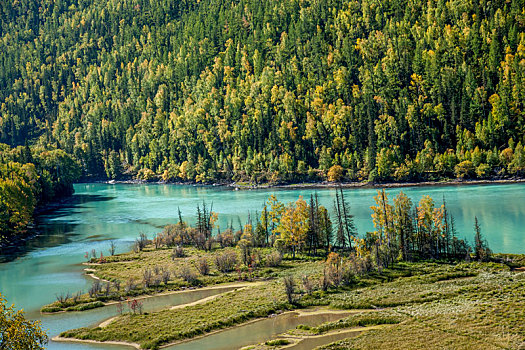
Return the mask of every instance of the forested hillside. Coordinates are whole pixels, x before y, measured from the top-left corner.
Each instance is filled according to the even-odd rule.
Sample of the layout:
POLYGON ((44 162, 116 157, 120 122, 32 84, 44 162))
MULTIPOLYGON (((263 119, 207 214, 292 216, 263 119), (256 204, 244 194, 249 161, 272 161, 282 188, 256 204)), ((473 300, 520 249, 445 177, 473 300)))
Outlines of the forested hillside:
POLYGON ((524 138, 525 115, 525 1, 449 0, 410 1, 400 0, 286 0, 232 1, 210 0, 14 0, 0 3, 0 142, 12 145, 32 144, 63 149, 81 162, 85 176, 118 178, 125 172, 144 179, 212 181, 223 179, 262 181, 294 181, 324 179, 401 181, 453 177, 483 177, 523 175, 525 168, 524 138))

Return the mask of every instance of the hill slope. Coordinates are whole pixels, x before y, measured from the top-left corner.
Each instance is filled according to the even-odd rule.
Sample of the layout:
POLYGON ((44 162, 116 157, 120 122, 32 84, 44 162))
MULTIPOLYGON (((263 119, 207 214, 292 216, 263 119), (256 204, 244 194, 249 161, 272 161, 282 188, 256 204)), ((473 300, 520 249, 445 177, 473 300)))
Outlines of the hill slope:
POLYGON ((322 177, 356 179, 406 180, 444 176, 482 177, 522 173, 525 169, 524 139, 525 63, 525 1, 452 0, 448 1, 306 0, 221 1, 129 0, 19 0, 0 4, 0 142, 21 146, 27 139, 36 144, 57 146, 71 153, 82 163, 85 175, 119 177, 123 170, 139 171, 139 177, 205 181, 221 179, 300 180, 322 177))

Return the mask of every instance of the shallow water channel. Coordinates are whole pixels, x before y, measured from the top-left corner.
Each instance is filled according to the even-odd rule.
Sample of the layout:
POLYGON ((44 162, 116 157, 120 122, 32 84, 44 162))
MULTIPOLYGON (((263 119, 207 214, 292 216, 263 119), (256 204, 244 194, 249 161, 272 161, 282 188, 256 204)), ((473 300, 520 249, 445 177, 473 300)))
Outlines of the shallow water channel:
MULTIPOLYGON (((92 325, 116 314, 116 306, 77 313, 50 315, 40 315, 39 310, 42 305, 53 302, 57 293, 87 291, 92 282, 91 278, 85 276, 83 270, 84 254, 94 249, 107 255, 109 248, 109 239, 117 243, 117 253, 128 251, 132 243, 141 232, 150 235, 161 231, 163 226, 177 221, 177 208, 181 210, 183 218, 191 223, 195 221, 196 206, 204 200, 219 214, 219 224, 222 230, 232 221, 236 230, 239 221, 245 223, 249 211, 252 216, 261 211, 264 202, 272 192, 283 202, 295 201, 301 195, 307 200, 312 193, 318 193, 320 203, 332 211, 335 194, 335 189, 266 189, 236 191, 226 187, 173 185, 143 184, 75 184, 75 194, 69 203, 62 208, 37 217, 34 228, 40 235, 16 251, 3 252, 0 256, 0 292, 19 309, 23 308, 31 319, 42 319, 45 328, 52 337, 62 330, 92 325)), ((474 217, 478 217, 482 231, 493 251, 511 253, 525 253, 525 183, 502 185, 440 186, 388 189, 391 198, 402 190, 417 204, 422 195, 431 195, 439 206, 445 197, 449 212, 454 215, 459 236, 468 238, 472 242, 474 217)), ((368 188, 344 190, 358 231, 361 235, 374 229, 370 216, 376 190, 368 188)), ((113 349, 113 346, 66 344, 50 342, 48 349, 113 349)), ((295 319, 281 318, 262 322, 284 323, 283 330, 294 327, 295 319)), ((232 349, 237 346, 237 339, 230 336, 224 340, 232 349)), ((267 331, 254 326, 248 332, 246 337, 267 331)), ((220 337, 218 333, 213 345, 219 346, 220 337)), ((205 347, 206 339, 212 336, 201 339, 205 347)), ((238 339, 246 339, 239 333, 238 339)))
POLYGON ((312 326, 327 322, 335 321, 344 317, 349 314, 337 313, 317 313, 309 314, 285 313, 229 329, 219 332, 191 341, 168 347, 165 349, 176 350, 226 350, 240 347, 262 342, 295 327, 301 324, 312 326))
MULTIPOLYGON (((48 335, 50 338, 57 335, 66 330, 83 327, 92 326, 99 323, 104 320, 118 315, 116 304, 100 308, 79 312, 73 312, 43 315, 34 315, 41 319, 44 327, 48 329, 48 335)), ((142 299, 144 312, 148 312, 157 311, 172 306, 189 303, 211 296, 227 292, 236 288, 232 287, 224 287, 222 288, 189 290, 187 291, 153 297, 149 297, 142 299)), ((49 348, 56 349, 86 348, 93 349, 105 349, 107 345, 87 345, 75 343, 56 342, 52 341, 49 348)), ((130 349, 130 347, 114 346, 110 348, 121 348, 130 349)), ((127 312, 126 305, 123 310, 127 312)))

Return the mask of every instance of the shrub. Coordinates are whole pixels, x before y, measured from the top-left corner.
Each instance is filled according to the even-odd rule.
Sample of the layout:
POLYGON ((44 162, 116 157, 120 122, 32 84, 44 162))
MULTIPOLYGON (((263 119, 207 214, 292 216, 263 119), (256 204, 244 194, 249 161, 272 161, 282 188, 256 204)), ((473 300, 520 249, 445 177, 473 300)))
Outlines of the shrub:
POLYGON ((142 233, 138 236, 140 237, 136 239, 135 246, 135 250, 137 251, 141 251, 146 247, 149 242, 149 241, 147 238, 146 234, 142 233))
POLYGON ((125 291, 127 293, 128 293, 135 289, 136 289, 137 286, 135 281, 134 278, 130 278, 130 280, 129 278, 126 284, 125 291))
POLYGON ((204 250, 206 250, 207 246, 207 242, 206 237, 204 233, 197 232, 193 237, 194 243, 197 249, 204 250))
POLYGON ((187 230, 187 228, 184 223, 178 223, 176 224, 172 224, 165 226, 163 232, 158 235, 164 244, 168 247, 173 247, 176 245, 183 245, 189 243, 190 239, 187 230))
POLYGON ((291 343, 288 340, 284 339, 274 339, 276 340, 271 340, 266 342, 265 345, 270 346, 278 346, 287 345, 291 343))
POLYGON ((282 257, 281 253, 277 251, 274 251, 269 254, 266 255, 266 266, 271 267, 276 267, 280 265, 282 261, 282 257))
POLYGON ((75 304, 77 304, 79 301, 82 295, 82 291, 78 291, 77 293, 72 296, 73 302, 75 304))
POLYGON ((51 313, 63 311, 64 310, 60 307, 56 306, 43 306, 40 311, 43 313, 51 313))
POLYGON ((101 307, 105 306, 105 304, 104 303, 100 301, 95 301, 97 302, 86 303, 75 306, 69 307, 65 310, 70 311, 83 311, 101 307))
POLYGON ((119 280, 115 280, 114 282, 113 280, 113 287, 117 292, 120 291, 120 282, 119 280))
POLYGON ((184 266, 181 270, 180 276, 183 280, 192 285, 194 285, 198 284, 198 281, 196 273, 186 266, 184 266))
POLYGON ((276 239, 273 245, 276 250, 282 255, 285 253, 287 245, 286 241, 283 239, 279 238, 277 239, 276 239))
POLYGON ((148 268, 146 268, 143 273, 143 279, 144 287, 146 288, 150 287, 152 283, 152 279, 153 275, 151 270, 148 268))
POLYGON ((65 304, 70 297, 71 296, 69 291, 66 293, 55 294, 57 302, 62 305, 65 304))
POLYGON ((221 254, 216 255, 215 258, 215 262, 218 270, 221 272, 225 273, 233 271, 237 263, 237 254, 233 251, 226 251, 221 254))
POLYGON ((321 287, 323 291, 327 291, 331 283, 329 277, 328 278, 326 267, 323 271, 323 276, 321 276, 321 287))
POLYGON ((308 295, 312 294, 312 293, 314 289, 314 285, 308 276, 304 275, 302 279, 302 281, 303 287, 306 292, 308 295))
POLYGON ((325 266, 323 284, 328 284, 328 286, 333 285, 334 287, 338 287, 341 283, 343 279, 343 275, 342 270, 339 266, 334 265, 330 265, 326 267, 325 266))
POLYGON ((111 285, 110 282, 106 282, 104 290, 104 293, 106 297, 110 294, 110 289, 111 285))
POLYGON ((155 234, 153 237, 153 241, 155 248, 155 249, 159 249, 162 246, 163 242, 162 237, 159 235, 155 234))
POLYGON ((363 257, 357 257, 353 252, 348 259, 348 264, 354 274, 359 276, 362 275, 369 273, 372 269, 372 262, 369 254, 363 257))
POLYGON ((167 270, 163 270, 162 273, 162 281, 163 281, 166 286, 167 284, 170 279, 171 275, 169 271, 167 270))
POLYGON ((177 258, 181 258, 185 256, 185 252, 183 248, 180 246, 178 246, 174 248, 171 256, 172 260, 174 260, 177 258))
POLYGON ((155 287, 157 287, 161 284, 162 278, 162 277, 157 275, 157 276, 154 277, 151 285, 155 287))
POLYGON ((201 275, 208 275, 210 271, 210 268, 207 260, 205 257, 201 257, 197 262, 197 269, 201 275))
POLYGON ((129 302, 128 303, 129 308, 134 312, 132 313, 137 313, 142 314, 143 305, 142 301, 134 299, 135 300, 133 300, 129 302))
POLYGON ((101 290, 101 284, 99 280, 95 280, 92 285, 90 289, 88 291, 89 296, 92 297, 92 298, 97 296, 97 295, 101 290))
POLYGON ((231 229, 227 229, 222 233, 218 234, 215 238, 215 239, 219 244, 221 248, 224 248, 233 246, 234 242, 234 238, 233 233, 231 229))
POLYGON ((295 282, 293 276, 289 275, 288 275, 283 278, 283 281, 286 295, 289 303, 293 305, 294 299, 293 301, 293 296, 295 292, 295 282))

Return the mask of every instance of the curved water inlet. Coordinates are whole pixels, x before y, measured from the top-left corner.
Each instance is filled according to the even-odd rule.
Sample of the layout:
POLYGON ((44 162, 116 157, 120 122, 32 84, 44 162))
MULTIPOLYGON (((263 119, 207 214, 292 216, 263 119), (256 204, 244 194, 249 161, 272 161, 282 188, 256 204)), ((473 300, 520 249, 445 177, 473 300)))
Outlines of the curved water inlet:
MULTIPOLYGON (((41 315, 40 318, 44 329, 48 328, 48 334, 50 338, 58 336, 61 332, 75 328, 94 326, 100 325, 102 321, 110 319, 118 315, 116 305, 109 305, 101 308, 79 312, 70 312, 54 314, 41 315)), ((150 312, 157 311, 169 307, 184 306, 184 305, 198 302, 202 300, 240 288, 243 286, 235 285, 220 286, 162 294, 157 296, 146 297, 142 298, 144 312, 150 312)), ((109 344, 82 344, 75 342, 59 342, 51 340, 49 345, 49 349, 131 349, 127 346, 120 346, 109 344)))
POLYGON ((323 311, 307 312, 303 311, 289 312, 263 319, 253 321, 221 331, 214 332, 208 335, 192 340, 166 347, 166 349, 175 350, 224 350, 237 349, 249 345, 259 343, 265 341, 296 327, 301 324, 312 326, 341 319, 357 311, 348 311, 324 310, 323 311))

